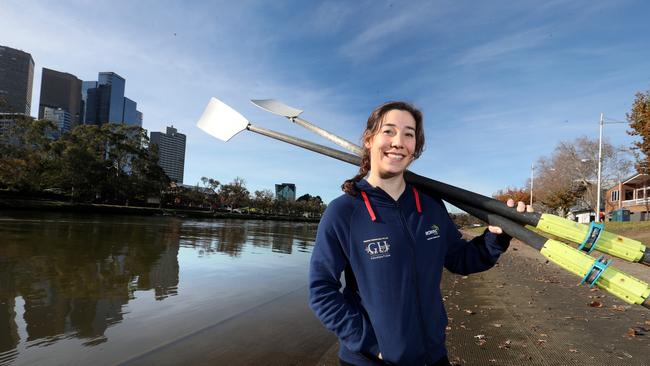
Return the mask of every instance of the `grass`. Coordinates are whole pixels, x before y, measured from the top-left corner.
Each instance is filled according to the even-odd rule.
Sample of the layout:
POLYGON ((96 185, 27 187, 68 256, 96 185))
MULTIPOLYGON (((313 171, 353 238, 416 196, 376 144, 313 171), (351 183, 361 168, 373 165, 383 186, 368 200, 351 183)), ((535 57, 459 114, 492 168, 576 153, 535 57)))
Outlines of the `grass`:
POLYGON ((650 221, 643 221, 641 222, 606 222, 605 229, 607 231, 633 239, 638 240, 645 244, 650 244, 650 221))

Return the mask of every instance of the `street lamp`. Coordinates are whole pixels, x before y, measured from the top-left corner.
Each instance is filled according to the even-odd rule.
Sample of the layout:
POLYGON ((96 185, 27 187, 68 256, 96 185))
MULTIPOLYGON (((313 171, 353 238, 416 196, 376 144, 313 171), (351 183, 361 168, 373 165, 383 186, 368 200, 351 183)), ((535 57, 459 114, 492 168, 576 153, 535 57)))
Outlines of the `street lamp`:
POLYGON ((613 120, 607 121, 604 120, 604 115, 603 113, 600 114, 599 131, 599 141, 598 164, 597 189, 596 217, 595 220, 596 222, 600 222, 600 215, 601 193, 601 185, 602 163, 602 144, 603 128, 604 124, 619 124, 628 123, 623 121, 617 121, 613 120))

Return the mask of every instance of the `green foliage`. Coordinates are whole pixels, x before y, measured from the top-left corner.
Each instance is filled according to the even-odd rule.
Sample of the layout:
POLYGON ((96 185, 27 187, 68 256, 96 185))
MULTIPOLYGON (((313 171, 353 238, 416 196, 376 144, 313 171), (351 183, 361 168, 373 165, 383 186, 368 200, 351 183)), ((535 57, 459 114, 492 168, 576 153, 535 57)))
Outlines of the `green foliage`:
POLYGON ((5 135, 0 140, 0 187, 23 192, 38 192, 47 187, 54 180, 56 163, 51 147, 52 137, 57 128, 52 122, 43 120, 35 121, 28 117, 16 117, 15 123, 5 135))
POLYGON ((627 131, 630 136, 639 136, 642 140, 633 142, 633 148, 637 162, 637 171, 640 173, 650 173, 650 90, 643 93, 637 93, 633 103, 631 112, 626 115, 628 121, 632 130, 627 131))
POLYGON ((263 213, 267 213, 271 212, 272 207, 273 207, 274 195, 272 191, 268 189, 254 191, 254 195, 251 201, 251 206, 256 209, 263 213))
POLYGON ((231 183, 223 185, 219 188, 219 196, 223 205, 232 208, 239 208, 248 205, 249 201, 249 192, 245 186, 245 182, 243 178, 237 176, 231 183))
POLYGON ((143 201, 152 196, 160 196, 161 192, 168 184, 169 180, 158 165, 157 149, 148 150, 148 140, 145 130, 139 127, 113 124, 106 124, 101 126, 89 125, 78 126, 58 139, 53 138, 56 134, 56 127, 51 121, 23 119, 17 122, 10 132, 0 141, 0 186, 25 193, 35 193, 47 188, 57 187, 68 193, 72 201, 91 201, 123 204, 127 204, 131 201, 143 201))
POLYGON ((236 209, 249 207, 260 213, 316 216, 322 214, 325 206, 319 196, 304 195, 295 202, 274 200, 273 192, 269 190, 255 191, 252 198, 243 178, 237 177, 230 183, 222 185, 217 179, 201 177, 201 186, 191 187, 172 184, 158 163, 158 149, 156 145, 149 147, 149 141, 145 131, 139 127, 113 124, 79 126, 56 139, 58 132, 56 126, 50 121, 27 118, 18 118, 15 124, 7 134, 0 136, 0 188, 16 191, 26 194, 38 194, 47 188, 56 188, 63 191, 72 201, 120 204, 143 204, 149 198, 159 198, 161 206, 184 208, 216 208, 225 207, 236 209))

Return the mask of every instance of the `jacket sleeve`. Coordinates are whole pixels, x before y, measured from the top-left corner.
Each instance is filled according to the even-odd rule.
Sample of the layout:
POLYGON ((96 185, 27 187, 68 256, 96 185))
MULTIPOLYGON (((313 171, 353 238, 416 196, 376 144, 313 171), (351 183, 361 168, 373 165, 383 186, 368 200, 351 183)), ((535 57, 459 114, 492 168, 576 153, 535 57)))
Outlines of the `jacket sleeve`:
POLYGON ((449 219, 450 235, 451 238, 445 259, 445 267, 453 273, 465 275, 484 271, 493 267, 500 255, 508 249, 511 237, 505 233, 497 235, 490 232, 486 229, 482 235, 476 237, 469 241, 462 239, 462 235, 456 228, 451 219, 449 219))
POLYGON ((331 216, 326 213, 319 226, 310 264, 309 279, 309 303, 311 308, 326 328, 334 332, 345 347, 354 352, 378 354, 379 350, 374 334, 374 330, 364 321, 362 312, 358 305, 351 303, 340 291, 342 285, 340 281, 341 274, 348 264, 348 260, 344 253, 338 236, 333 226, 331 216), (373 334, 369 337, 369 331, 373 334))

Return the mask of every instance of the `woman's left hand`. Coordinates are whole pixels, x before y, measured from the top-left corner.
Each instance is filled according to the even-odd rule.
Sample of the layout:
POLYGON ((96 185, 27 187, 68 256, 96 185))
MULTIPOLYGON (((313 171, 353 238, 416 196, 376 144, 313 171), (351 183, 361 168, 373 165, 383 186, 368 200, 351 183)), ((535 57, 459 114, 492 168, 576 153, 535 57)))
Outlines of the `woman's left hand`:
MULTIPOLYGON (((523 202, 519 201, 516 208, 518 213, 519 212, 534 212, 531 206, 527 205, 523 202)), ((488 230, 493 233, 496 234, 501 234, 504 232, 503 231, 500 227, 496 226, 488 226, 488 230)), ((507 204, 508 207, 515 207, 515 204, 513 199, 508 199, 507 204)))

